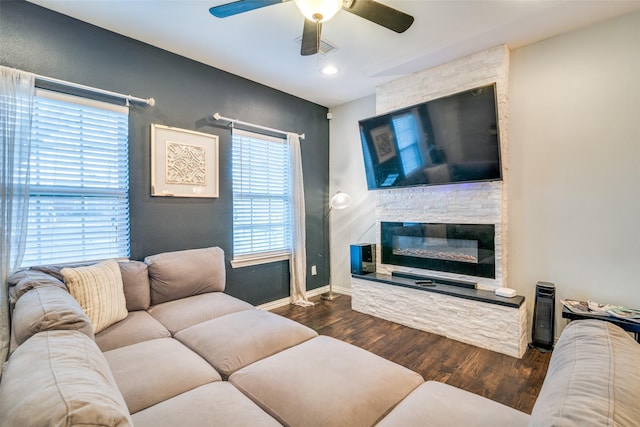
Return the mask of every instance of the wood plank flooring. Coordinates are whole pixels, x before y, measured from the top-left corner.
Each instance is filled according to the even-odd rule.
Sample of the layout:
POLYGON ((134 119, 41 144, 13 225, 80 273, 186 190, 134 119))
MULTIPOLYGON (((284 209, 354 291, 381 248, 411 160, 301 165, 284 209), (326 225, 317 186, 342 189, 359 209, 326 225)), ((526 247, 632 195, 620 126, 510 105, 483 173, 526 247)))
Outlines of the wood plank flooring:
POLYGON ((425 380, 435 380, 470 391, 527 413, 531 412, 543 382, 551 354, 530 348, 522 359, 518 359, 463 343, 434 334, 417 330, 351 310, 351 297, 343 295, 332 301, 324 301, 317 297, 310 299, 316 304, 312 307, 284 306, 272 311, 310 327, 320 334, 334 337, 358 346, 420 373, 425 380))

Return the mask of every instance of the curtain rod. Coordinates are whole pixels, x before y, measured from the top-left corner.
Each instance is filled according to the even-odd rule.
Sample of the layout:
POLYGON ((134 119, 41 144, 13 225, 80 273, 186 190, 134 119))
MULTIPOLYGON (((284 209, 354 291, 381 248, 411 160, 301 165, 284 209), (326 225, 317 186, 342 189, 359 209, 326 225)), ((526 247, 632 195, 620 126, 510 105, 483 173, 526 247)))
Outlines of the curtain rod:
POLYGON ((71 88, 78 89, 96 94, 105 95, 121 99, 126 101, 128 106, 128 102, 146 105, 151 107, 155 106, 155 99, 151 98, 145 99, 110 91, 79 84, 40 75, 35 75, 36 79, 41 81, 55 84, 71 88))
MULTIPOLYGON (((237 119, 233 119, 221 116, 220 114, 216 112, 212 116, 214 120, 222 120, 231 122, 232 125, 237 124, 249 126, 255 128, 273 132, 280 133, 285 135, 291 133, 281 130, 263 126, 247 122, 241 121, 237 119)), ((305 139, 305 134, 297 134, 300 139, 305 139)))

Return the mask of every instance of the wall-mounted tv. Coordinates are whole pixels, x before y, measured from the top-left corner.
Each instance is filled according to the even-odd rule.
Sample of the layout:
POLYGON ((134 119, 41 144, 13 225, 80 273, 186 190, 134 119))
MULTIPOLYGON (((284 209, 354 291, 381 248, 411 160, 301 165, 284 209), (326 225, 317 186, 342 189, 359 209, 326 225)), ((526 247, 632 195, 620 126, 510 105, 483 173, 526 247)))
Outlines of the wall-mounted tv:
POLYGON ((502 180, 495 83, 423 103, 359 121, 360 133, 364 157, 368 189, 377 189, 423 185, 432 185, 484 181, 502 180))

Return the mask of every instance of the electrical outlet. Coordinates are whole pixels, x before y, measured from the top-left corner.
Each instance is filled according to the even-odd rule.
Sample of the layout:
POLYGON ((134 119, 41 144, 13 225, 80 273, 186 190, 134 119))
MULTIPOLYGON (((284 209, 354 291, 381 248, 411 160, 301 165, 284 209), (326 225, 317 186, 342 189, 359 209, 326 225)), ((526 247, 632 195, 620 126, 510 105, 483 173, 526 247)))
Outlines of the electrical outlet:
POLYGON ((317 275, 317 269, 316 265, 312 265, 311 268, 311 275, 317 275))

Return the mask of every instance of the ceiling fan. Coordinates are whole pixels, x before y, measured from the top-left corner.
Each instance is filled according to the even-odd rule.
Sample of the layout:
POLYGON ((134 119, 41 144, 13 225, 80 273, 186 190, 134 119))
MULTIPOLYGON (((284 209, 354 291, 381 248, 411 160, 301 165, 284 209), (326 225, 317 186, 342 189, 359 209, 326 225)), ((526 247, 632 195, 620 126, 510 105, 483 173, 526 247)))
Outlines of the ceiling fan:
MULTIPOLYGON (((414 20, 412 16, 373 0, 294 0, 296 4, 305 17, 300 54, 304 56, 317 54, 320 47, 320 36, 323 23, 330 19, 341 9, 347 11, 398 33, 406 31, 412 24, 414 20)), ((208 10, 212 15, 219 18, 224 18, 264 7, 286 2, 291 0, 238 0, 233 2, 212 7, 208 10)))

